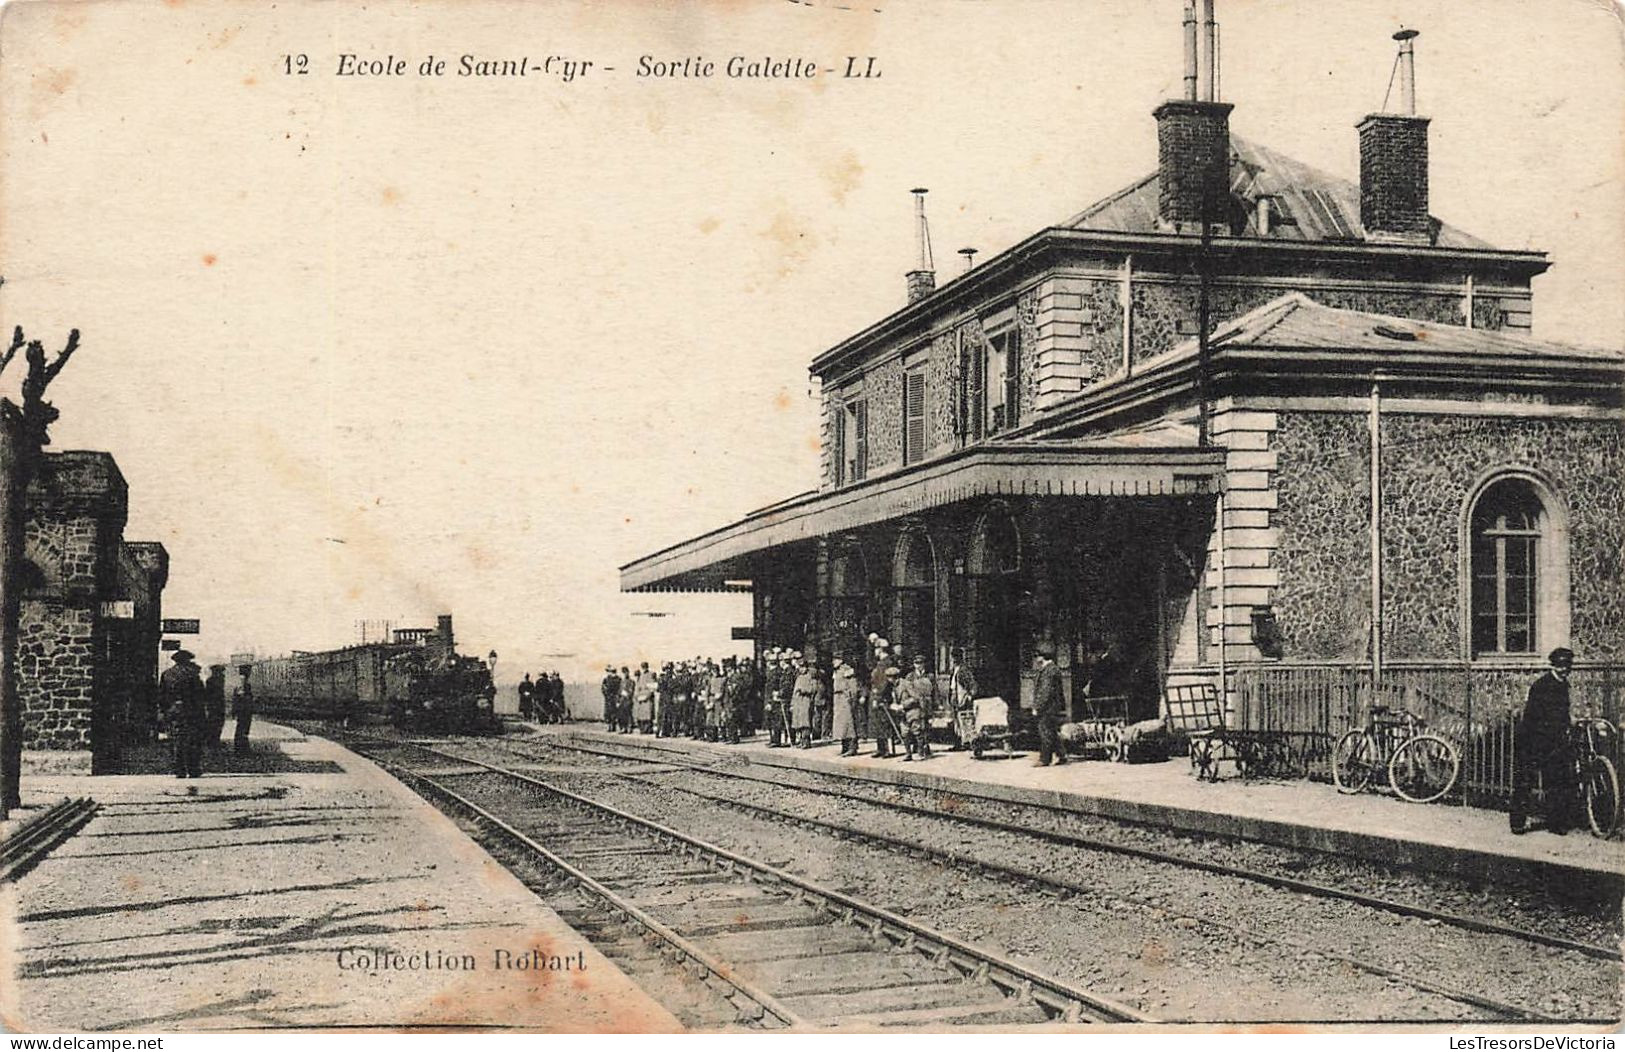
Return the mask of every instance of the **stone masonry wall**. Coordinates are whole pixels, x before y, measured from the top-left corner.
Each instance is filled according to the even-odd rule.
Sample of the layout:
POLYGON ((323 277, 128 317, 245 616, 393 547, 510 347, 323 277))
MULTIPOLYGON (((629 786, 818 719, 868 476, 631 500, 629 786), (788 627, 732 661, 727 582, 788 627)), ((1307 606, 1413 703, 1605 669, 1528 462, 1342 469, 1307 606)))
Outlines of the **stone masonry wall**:
MULTIPOLYGON (((1460 531, 1469 490, 1486 472, 1503 467, 1531 469, 1550 480, 1569 519, 1571 645, 1589 660, 1625 657, 1625 527, 1618 510, 1625 505, 1625 461, 1620 424, 1602 421, 1411 415, 1389 412, 1383 416, 1384 568, 1384 650, 1391 659, 1455 659, 1462 653, 1460 531)), ((1281 412, 1275 436, 1278 546, 1273 556, 1280 578, 1272 600, 1290 659, 1356 660, 1366 656, 1369 616, 1369 467, 1366 417, 1358 413, 1281 412)))

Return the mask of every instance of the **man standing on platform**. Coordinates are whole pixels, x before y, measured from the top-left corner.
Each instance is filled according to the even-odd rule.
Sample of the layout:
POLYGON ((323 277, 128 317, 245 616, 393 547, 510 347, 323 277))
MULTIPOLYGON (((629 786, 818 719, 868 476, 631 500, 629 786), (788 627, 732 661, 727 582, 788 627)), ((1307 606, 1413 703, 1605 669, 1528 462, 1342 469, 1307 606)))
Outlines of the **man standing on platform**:
POLYGON ((173 766, 176 778, 195 778, 201 776, 201 760, 206 721, 206 691, 192 652, 180 649, 172 657, 173 665, 160 676, 160 706, 169 727, 173 750, 173 766))
POLYGON ((251 666, 245 664, 239 668, 241 683, 234 689, 232 697, 232 713, 235 720, 234 735, 234 755, 245 756, 250 754, 249 738, 255 707, 250 680, 251 666))
POLYGON ((603 702, 603 716, 607 729, 612 732, 616 729, 620 691, 621 691, 620 677, 616 674, 613 665, 606 665, 605 675, 601 682, 601 691, 603 702))
POLYGON ((533 717, 536 688, 531 679, 530 673, 526 673, 517 688, 518 698, 519 714, 522 720, 530 721, 533 717))
POLYGON ((858 752, 858 737, 856 721, 856 711, 860 701, 860 688, 856 672, 846 661, 844 657, 836 655, 832 675, 832 736, 841 742, 841 757, 857 756, 858 752))
POLYGON ((226 716, 225 675, 225 664, 214 664, 209 667, 209 674, 204 684, 206 717, 202 733, 202 743, 205 747, 220 741, 226 716))
POLYGON ((1053 642, 1041 641, 1036 648, 1035 667, 1037 674, 1034 697, 1034 706, 1040 743, 1040 757, 1037 766, 1049 766, 1053 762, 1058 765, 1064 765, 1066 761, 1059 734, 1065 702, 1062 688, 1060 671, 1054 660, 1056 651, 1053 642))
POLYGON ((898 692, 902 715, 905 752, 905 762, 914 760, 917 754, 921 760, 931 757, 928 739, 929 720, 936 709, 937 691, 935 680, 927 671, 925 655, 916 653, 913 658, 911 674, 900 682, 898 692))
POLYGON ((766 655, 767 664, 763 686, 764 718, 769 735, 769 748, 777 748, 789 743, 783 741, 786 725, 786 715, 783 708, 787 701, 785 696, 783 654, 779 648, 770 648, 766 655))
POLYGON ((821 706, 825 688, 818 677, 813 656, 810 652, 804 655, 797 651, 793 656, 796 662, 796 670, 791 699, 791 726, 797 746, 802 749, 810 749, 812 744, 814 715, 821 706))
POLYGON ((1517 835, 1525 833, 1531 793, 1537 771, 1542 779, 1547 830, 1557 835, 1564 835, 1572 825, 1577 792, 1573 750, 1570 738, 1571 710, 1569 677, 1573 662, 1573 651, 1559 647, 1549 654, 1550 668, 1530 686, 1525 709, 1515 731, 1514 785, 1510 815, 1510 830, 1517 835))
POLYGON ((952 665, 949 684, 949 697, 956 750, 964 749, 974 732, 974 702, 977 695, 977 683, 966 659, 965 647, 954 647, 951 652, 952 665))
POLYGON ((888 758, 893 755, 891 747, 895 736, 892 716, 890 712, 896 681, 901 672, 897 667, 890 664, 886 641, 882 639, 877 642, 870 682, 868 714, 868 723, 871 735, 875 739, 876 747, 872 756, 876 758, 888 758))

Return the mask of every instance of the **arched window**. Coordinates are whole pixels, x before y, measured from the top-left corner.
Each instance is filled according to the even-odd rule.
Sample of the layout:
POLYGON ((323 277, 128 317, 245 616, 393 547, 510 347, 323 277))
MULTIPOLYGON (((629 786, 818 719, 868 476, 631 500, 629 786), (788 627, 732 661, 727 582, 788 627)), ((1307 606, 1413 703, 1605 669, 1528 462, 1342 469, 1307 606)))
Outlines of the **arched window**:
POLYGON ((1479 489, 1468 519, 1468 625, 1470 652, 1474 657, 1535 655, 1568 641, 1568 586, 1566 528, 1560 509, 1545 487, 1526 475, 1508 475, 1493 479, 1479 489))

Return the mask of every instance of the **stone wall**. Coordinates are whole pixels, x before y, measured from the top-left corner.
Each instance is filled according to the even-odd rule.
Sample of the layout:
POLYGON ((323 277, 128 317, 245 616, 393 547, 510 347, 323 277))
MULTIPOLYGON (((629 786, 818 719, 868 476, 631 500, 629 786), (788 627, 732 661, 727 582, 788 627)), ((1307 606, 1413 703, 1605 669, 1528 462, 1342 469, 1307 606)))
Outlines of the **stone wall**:
MULTIPOLYGON (((1383 414, 1384 574, 1384 652, 1391 659, 1456 659, 1463 655, 1461 615, 1462 523, 1471 488, 1489 472, 1502 468, 1529 470, 1550 481, 1567 515, 1570 576, 1570 644, 1590 661, 1625 657, 1625 555, 1625 462, 1620 424, 1606 421, 1390 414, 1383 414)), ((1369 631, 1369 446, 1366 416, 1356 413, 1281 412, 1275 437, 1278 547, 1273 558, 1280 578, 1272 600, 1290 659, 1358 660, 1365 657, 1369 631)))
POLYGON ((108 619, 103 616, 103 603, 120 597, 120 549, 126 514, 127 487, 111 456, 101 453, 75 451, 49 454, 27 495, 28 515, 24 552, 26 563, 21 601, 18 658, 19 691, 24 711, 24 745, 26 749, 85 750, 113 744, 97 740, 104 728, 117 724, 104 709, 114 704, 110 687, 108 619))

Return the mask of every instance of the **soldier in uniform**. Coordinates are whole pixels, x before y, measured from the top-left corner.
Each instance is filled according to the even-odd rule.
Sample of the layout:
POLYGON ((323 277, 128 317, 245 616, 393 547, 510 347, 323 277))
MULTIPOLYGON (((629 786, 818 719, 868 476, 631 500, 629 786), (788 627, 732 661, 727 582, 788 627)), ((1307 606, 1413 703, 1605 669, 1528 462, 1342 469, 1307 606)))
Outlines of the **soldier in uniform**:
POLYGON ((923 654, 916 654, 913 659, 911 673, 899 683, 897 693, 902 719, 905 750, 904 762, 915 760, 916 754, 923 760, 931 757, 927 735, 928 721, 936 709, 937 690, 934 678, 926 670, 926 661, 923 654))
POLYGON ((763 685, 764 719, 769 735, 769 748, 785 747, 786 716, 783 707, 787 700, 784 695, 784 676, 787 653, 779 648, 772 648, 767 653, 767 666, 763 685))
POLYGON ((549 693, 552 711, 551 715, 553 722, 562 724, 568 717, 568 711, 565 699, 565 685, 559 672, 555 669, 549 675, 549 693))
POLYGON ((1573 651, 1559 647, 1549 654, 1549 669, 1530 686, 1525 709, 1515 731, 1514 751, 1515 755, 1514 784, 1510 815, 1510 831, 1517 836, 1525 833, 1531 793, 1537 772, 1543 783, 1547 831, 1563 836, 1573 824, 1577 792, 1574 752, 1570 738, 1571 710, 1569 677, 1573 662, 1573 651))
POLYGON ((645 661, 641 665, 634 687, 633 698, 633 720, 636 731, 640 733, 651 733, 657 704, 658 684, 656 676, 645 661))
POLYGON ((636 682, 630 671, 628 666, 622 666, 620 673, 620 693, 617 706, 617 729, 622 733, 630 733, 633 729, 633 707, 632 700, 636 682))
POLYGON ((791 698, 791 727, 797 746, 802 749, 811 749, 813 737, 813 718, 824 694, 824 686, 817 674, 812 655, 795 652, 796 669, 791 698))
POLYGON ((720 667, 714 660, 707 663, 704 682, 708 709, 708 741, 720 742, 725 739, 728 720, 727 691, 727 680, 720 667))
POLYGON ((613 665, 606 665, 605 674, 601 682, 601 691, 603 702, 603 714, 607 729, 613 732, 616 728, 620 690, 620 677, 616 674, 613 665))
POLYGON ((725 677, 724 688, 725 727, 726 739, 729 744, 739 744, 741 735, 741 725, 747 705, 750 688, 750 673, 749 664, 736 658, 731 658, 724 662, 725 677))
POLYGON ((1036 648, 1035 665, 1037 673, 1034 696, 1034 706, 1040 742, 1040 756, 1037 766, 1049 766, 1053 760, 1056 765, 1065 765, 1066 759, 1059 732, 1065 704, 1060 671, 1054 660, 1056 651, 1053 643, 1041 641, 1036 648))
POLYGON ((191 651, 179 650, 172 656, 173 665, 160 676, 160 706, 170 730, 173 750, 173 767, 176 778, 200 778, 204 735, 207 723, 206 690, 191 651))
POLYGON ((832 701, 832 736, 841 741, 841 757, 858 755, 857 710, 861 702, 858 678, 854 669, 848 664, 843 656, 837 655, 834 660, 831 691, 832 701))
POLYGON ((895 683, 900 671, 889 662, 886 640, 881 639, 877 643, 870 681, 868 713, 868 725, 876 744, 875 752, 871 755, 876 758, 887 758, 893 755, 892 746, 895 730, 890 710, 895 683))
POLYGON ((665 662, 657 679, 661 702, 655 732, 657 737, 670 737, 673 732, 675 710, 677 706, 678 690, 677 680, 680 675, 686 678, 686 673, 679 667, 674 667, 672 663, 665 662))

